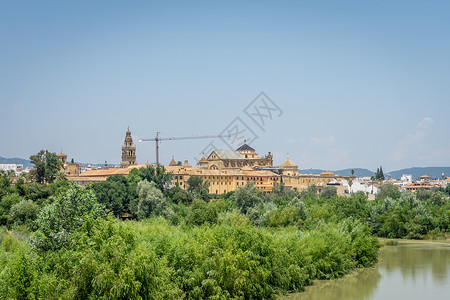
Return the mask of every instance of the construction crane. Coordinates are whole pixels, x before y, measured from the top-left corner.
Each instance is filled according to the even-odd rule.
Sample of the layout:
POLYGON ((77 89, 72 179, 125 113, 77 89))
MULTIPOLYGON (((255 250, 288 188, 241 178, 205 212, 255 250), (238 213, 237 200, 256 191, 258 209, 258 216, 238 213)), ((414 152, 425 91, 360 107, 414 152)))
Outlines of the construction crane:
POLYGON ((150 142, 154 141, 155 142, 156 150, 156 165, 159 166, 159 143, 160 141, 183 140, 198 139, 219 138, 229 138, 232 136, 230 135, 219 135, 201 136, 181 137, 175 137, 163 138, 159 137, 159 132, 157 132, 155 138, 151 139, 139 139, 139 142, 150 142))

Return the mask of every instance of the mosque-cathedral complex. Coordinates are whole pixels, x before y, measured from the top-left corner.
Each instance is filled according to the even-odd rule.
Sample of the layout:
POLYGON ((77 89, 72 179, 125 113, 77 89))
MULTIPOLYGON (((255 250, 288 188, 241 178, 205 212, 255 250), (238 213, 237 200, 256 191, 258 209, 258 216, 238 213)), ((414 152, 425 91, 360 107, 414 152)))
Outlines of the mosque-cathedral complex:
MULTIPOLYGON (((273 157, 271 152, 261 158, 252 147, 245 143, 234 151, 224 150, 214 150, 207 157, 203 156, 196 166, 190 165, 187 159, 180 165, 173 159, 165 169, 173 174, 173 184, 187 190, 187 182, 190 177, 197 176, 209 182, 209 193, 214 194, 221 194, 233 191, 249 182, 253 182, 263 192, 270 193, 274 186, 282 182, 288 187, 302 190, 312 185, 325 186, 331 182, 342 178, 330 172, 324 172, 320 175, 312 174, 299 174, 297 165, 288 158, 278 166, 273 166, 273 157)), ((115 175, 122 175, 127 176, 131 169, 145 167, 149 164, 141 165, 136 165, 136 151, 129 127, 122 148, 122 161, 119 168, 114 167, 91 170, 78 174, 69 174, 70 179, 76 181, 83 186, 91 182, 105 181, 109 177, 115 175)))

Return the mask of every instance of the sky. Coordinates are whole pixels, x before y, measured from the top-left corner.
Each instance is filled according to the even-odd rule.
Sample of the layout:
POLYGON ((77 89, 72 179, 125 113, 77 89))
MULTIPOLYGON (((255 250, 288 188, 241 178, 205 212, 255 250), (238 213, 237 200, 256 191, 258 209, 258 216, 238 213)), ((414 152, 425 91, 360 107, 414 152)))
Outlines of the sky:
POLYGON ((281 164, 288 155, 301 169, 316 168, 331 170, 360 167, 374 170, 380 166, 386 171, 417 166, 450 166, 450 17, 450 1, 252 1, 0 1, 0 156, 26 158, 42 149, 58 153, 62 151, 77 162, 118 164, 121 160, 121 148, 129 125, 136 145, 138 163, 155 162, 155 142, 137 142, 143 138, 155 138, 157 131, 162 138, 225 135, 221 138, 166 141, 160 142, 160 163, 167 164, 173 159, 193 163, 212 149, 228 150, 246 141, 261 155, 274 154, 274 164, 281 164))

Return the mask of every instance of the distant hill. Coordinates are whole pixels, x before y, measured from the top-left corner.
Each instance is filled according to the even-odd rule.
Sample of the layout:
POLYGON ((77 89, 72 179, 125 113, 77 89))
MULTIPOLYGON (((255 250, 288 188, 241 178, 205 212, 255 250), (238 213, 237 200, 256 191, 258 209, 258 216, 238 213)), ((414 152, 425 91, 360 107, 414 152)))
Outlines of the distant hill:
POLYGON ((33 165, 29 160, 20 158, 8 158, 0 157, 0 164, 21 164, 25 167, 32 167, 33 165))
POLYGON ((387 172, 385 173, 390 174, 392 178, 396 179, 400 179, 403 174, 411 174, 413 179, 418 179, 418 178, 423 175, 427 175, 431 177, 430 178, 434 179, 435 178, 440 178, 443 172, 446 176, 450 176, 450 167, 412 167, 414 168, 409 168, 395 171, 387 172))
MULTIPOLYGON (((353 168, 354 172, 354 176, 361 177, 369 177, 374 175, 374 172, 370 170, 361 168, 353 168)), ((305 169, 297 171, 302 174, 320 174, 325 171, 330 171, 330 170, 316 169, 305 169)), ((352 176, 351 172, 352 168, 348 168, 350 169, 335 170, 331 170, 333 173, 340 176, 352 176)))

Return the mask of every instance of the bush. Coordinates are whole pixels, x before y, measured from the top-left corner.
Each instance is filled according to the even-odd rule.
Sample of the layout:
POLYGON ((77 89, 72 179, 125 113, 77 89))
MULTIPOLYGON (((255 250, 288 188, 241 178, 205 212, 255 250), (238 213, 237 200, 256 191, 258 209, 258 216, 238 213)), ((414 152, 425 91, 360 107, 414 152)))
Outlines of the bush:
POLYGON ((39 206, 34 203, 33 201, 29 200, 23 200, 16 204, 11 207, 10 214, 11 222, 15 225, 25 225, 29 228, 33 226, 33 222, 36 218, 39 211, 39 206))
POLYGON ((18 203, 22 201, 23 198, 18 194, 17 193, 13 193, 13 194, 4 195, 0 202, 0 225, 6 225, 9 223, 11 207, 18 203))

